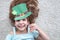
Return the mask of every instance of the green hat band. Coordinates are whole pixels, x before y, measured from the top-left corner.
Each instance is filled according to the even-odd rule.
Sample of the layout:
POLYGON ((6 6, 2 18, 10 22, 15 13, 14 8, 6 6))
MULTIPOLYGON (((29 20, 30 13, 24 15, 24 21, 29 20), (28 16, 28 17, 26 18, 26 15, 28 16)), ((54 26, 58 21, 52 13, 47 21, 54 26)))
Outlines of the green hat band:
POLYGON ((31 15, 32 13, 31 12, 27 12, 25 15, 21 16, 17 16, 13 19, 15 20, 19 20, 24 19, 31 15))

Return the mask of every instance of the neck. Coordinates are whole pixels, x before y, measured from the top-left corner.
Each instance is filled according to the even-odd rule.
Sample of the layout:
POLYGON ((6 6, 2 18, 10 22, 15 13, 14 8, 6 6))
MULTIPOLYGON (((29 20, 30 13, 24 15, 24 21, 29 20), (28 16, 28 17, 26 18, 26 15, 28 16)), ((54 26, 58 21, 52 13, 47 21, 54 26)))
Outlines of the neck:
POLYGON ((22 34, 27 33, 27 29, 26 29, 22 31, 18 30, 15 32, 18 34, 22 34))

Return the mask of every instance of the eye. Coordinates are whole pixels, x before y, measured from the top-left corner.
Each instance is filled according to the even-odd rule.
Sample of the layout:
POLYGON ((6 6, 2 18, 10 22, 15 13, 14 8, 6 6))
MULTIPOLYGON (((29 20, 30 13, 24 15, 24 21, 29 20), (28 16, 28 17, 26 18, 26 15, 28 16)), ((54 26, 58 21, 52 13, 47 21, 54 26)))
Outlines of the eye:
POLYGON ((15 21, 19 21, 21 20, 17 20, 15 21))
POLYGON ((26 19, 23 19, 24 22, 26 19))

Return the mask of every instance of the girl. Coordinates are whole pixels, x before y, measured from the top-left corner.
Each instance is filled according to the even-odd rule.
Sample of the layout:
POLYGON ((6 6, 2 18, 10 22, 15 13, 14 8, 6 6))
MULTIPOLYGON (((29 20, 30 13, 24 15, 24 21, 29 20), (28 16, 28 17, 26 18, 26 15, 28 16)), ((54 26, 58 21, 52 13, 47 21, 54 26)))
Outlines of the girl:
POLYGON ((6 40, 49 40, 48 36, 35 24, 35 20, 37 16, 38 18, 38 12, 39 10, 37 6, 39 5, 37 5, 38 1, 36 0, 13 0, 10 6, 10 12, 9 17, 13 26, 14 26, 13 28, 13 32, 12 30, 6 37, 6 40))

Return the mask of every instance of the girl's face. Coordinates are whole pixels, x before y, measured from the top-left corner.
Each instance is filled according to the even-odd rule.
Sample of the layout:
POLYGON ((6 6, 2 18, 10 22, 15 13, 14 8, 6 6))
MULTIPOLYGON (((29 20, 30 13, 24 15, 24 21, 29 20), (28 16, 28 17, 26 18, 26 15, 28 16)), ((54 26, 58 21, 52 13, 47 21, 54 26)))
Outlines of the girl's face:
POLYGON ((27 27, 28 23, 29 24, 27 19, 24 19, 20 20, 16 20, 15 23, 16 28, 20 31, 24 31, 27 27))

